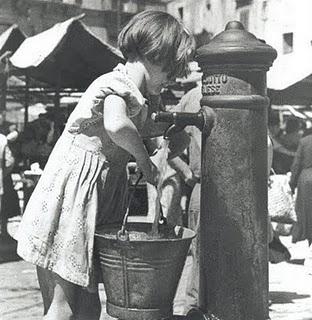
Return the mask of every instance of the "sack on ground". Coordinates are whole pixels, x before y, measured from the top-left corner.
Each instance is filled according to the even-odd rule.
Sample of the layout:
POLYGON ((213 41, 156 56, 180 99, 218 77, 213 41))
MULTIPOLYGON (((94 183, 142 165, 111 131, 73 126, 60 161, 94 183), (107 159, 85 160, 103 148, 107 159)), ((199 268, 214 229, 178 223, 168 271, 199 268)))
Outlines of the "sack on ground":
POLYGON ((274 229, 275 232, 280 236, 290 236, 292 234, 292 230, 294 225, 292 224, 277 223, 274 229))
POLYGON ((290 224, 295 223, 297 220, 295 209, 295 204, 293 196, 290 187, 288 183, 289 179, 286 175, 277 175, 275 174, 270 176, 269 180, 268 193, 268 212, 271 219, 274 222, 290 224))
POLYGON ((291 255, 288 249, 282 243, 278 237, 274 237, 272 241, 269 244, 269 261, 272 263, 277 263, 285 261, 289 261, 291 259, 291 255))

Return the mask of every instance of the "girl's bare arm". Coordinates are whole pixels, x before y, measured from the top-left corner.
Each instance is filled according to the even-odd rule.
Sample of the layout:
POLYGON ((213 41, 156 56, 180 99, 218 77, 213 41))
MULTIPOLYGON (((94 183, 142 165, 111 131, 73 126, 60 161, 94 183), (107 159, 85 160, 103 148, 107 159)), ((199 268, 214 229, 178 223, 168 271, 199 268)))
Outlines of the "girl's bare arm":
POLYGON ((155 184, 157 183, 158 175, 157 169, 150 159, 141 137, 135 125, 127 115, 127 107, 125 102, 121 97, 114 95, 110 95, 104 99, 104 127, 113 142, 134 156, 140 169, 142 170, 148 182, 155 184))

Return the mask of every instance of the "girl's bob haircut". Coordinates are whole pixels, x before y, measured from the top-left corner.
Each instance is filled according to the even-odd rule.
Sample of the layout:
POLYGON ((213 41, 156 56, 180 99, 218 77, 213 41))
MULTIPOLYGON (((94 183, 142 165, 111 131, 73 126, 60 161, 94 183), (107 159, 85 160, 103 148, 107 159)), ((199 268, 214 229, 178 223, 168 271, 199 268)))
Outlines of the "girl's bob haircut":
POLYGON ((118 38, 118 45, 125 58, 129 60, 144 59, 148 60, 150 63, 161 66, 164 72, 168 72, 168 78, 185 77, 188 72, 188 63, 193 57, 195 50, 195 42, 194 38, 180 22, 168 13, 159 11, 143 11, 133 17, 121 31, 118 38))

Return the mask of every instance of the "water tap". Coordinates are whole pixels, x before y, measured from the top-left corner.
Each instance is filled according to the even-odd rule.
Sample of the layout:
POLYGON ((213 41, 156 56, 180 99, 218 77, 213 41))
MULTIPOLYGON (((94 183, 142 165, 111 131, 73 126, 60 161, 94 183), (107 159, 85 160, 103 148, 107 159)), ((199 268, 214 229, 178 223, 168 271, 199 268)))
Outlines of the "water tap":
POLYGON ((215 113, 209 107, 205 107, 205 108, 196 113, 182 112, 161 112, 163 111, 153 113, 151 117, 156 122, 165 122, 170 123, 168 127, 165 131, 163 135, 164 139, 169 139, 172 135, 181 131, 187 126, 192 125, 196 126, 200 130, 204 133, 204 132, 209 134, 213 126, 215 118, 215 113))

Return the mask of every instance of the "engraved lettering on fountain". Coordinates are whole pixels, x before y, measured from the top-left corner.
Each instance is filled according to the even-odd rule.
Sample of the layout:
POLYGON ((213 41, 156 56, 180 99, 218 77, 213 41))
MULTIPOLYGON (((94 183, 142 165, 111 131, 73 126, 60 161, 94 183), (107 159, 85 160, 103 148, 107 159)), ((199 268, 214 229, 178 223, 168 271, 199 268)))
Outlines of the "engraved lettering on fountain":
POLYGON ((219 95, 221 90, 222 85, 224 85, 228 82, 228 78, 227 75, 223 74, 213 74, 215 75, 210 75, 206 77, 203 81, 202 93, 205 95, 219 95))

